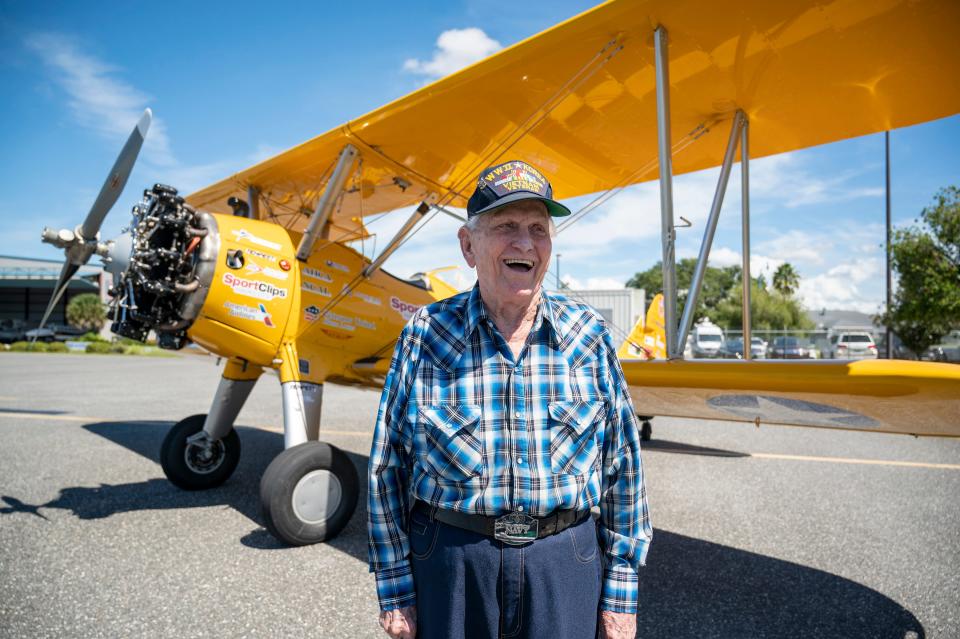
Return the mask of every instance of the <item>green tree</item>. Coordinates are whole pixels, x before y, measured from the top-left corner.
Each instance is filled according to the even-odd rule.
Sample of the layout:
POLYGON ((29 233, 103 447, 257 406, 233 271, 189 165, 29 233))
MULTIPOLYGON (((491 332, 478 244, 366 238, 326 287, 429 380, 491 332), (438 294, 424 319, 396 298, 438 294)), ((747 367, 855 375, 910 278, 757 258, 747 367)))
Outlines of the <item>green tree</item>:
POLYGON ((891 305, 877 320, 891 328, 900 338, 906 347, 919 356, 956 326, 960 325, 960 188, 952 186, 940 190, 936 195, 934 205, 923 209, 920 220, 908 228, 895 230, 891 243, 891 263, 898 276, 898 286, 891 305))
POLYGON ((77 328, 88 331, 100 331, 104 324, 106 319, 106 312, 104 306, 97 295, 92 293, 85 293, 72 298, 65 309, 68 323, 77 328))
MULTIPOLYGON (((751 289, 751 328, 762 330, 800 329, 807 330, 813 329, 815 325, 805 313, 799 301, 792 297, 779 294, 773 294, 754 280, 751 289)), ((742 330, 742 285, 738 283, 731 290, 727 298, 719 304, 712 320, 724 329, 742 330)))
POLYGON ((774 273, 772 282, 773 288, 785 297, 790 297, 797 291, 799 284, 799 275, 790 263, 786 262, 779 266, 774 273))
MULTIPOLYGON (((694 318, 709 317, 712 321, 717 307, 728 295, 740 277, 740 266, 732 266, 720 268, 708 266, 705 271, 703 282, 694 318)), ((655 295, 662 292, 662 262, 658 262, 646 271, 636 273, 625 285, 628 287, 645 289, 647 306, 655 295)), ((677 265, 677 272, 678 305, 681 313, 692 281, 697 260, 693 258, 683 258, 677 265)))

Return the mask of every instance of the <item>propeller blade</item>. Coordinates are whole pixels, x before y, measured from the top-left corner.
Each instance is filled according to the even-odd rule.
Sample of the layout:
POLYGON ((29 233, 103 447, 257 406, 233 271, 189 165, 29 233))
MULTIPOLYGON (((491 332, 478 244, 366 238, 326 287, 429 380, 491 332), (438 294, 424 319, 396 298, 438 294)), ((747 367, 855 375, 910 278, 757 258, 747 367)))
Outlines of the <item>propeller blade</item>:
POLYGON ((152 111, 147 108, 127 140, 87 216, 80 228, 80 234, 86 240, 93 240, 98 232, 106 215, 120 196, 127 181, 145 138, 152 120, 152 111))
POLYGON ((68 261, 64 263, 56 286, 38 328, 38 330, 43 328, 53 310, 68 287, 70 280, 81 266, 73 264, 68 261))

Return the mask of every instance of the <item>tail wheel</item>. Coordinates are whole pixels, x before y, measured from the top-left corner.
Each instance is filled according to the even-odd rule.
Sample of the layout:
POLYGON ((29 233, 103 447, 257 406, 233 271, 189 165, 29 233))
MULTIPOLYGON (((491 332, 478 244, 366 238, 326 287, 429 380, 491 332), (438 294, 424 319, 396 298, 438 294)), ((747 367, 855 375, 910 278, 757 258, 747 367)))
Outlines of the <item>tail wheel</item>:
POLYGON ((639 416, 642 421, 640 436, 642 441, 646 442, 651 440, 652 436, 652 426, 650 420, 652 419, 651 417, 639 416))
POLYGON ((164 473, 173 484, 185 490, 201 490, 215 487, 223 483, 232 475, 238 464, 241 452, 241 442, 235 430, 231 430, 228 435, 217 441, 213 441, 203 435, 202 429, 207 416, 200 414, 191 416, 175 424, 168 433, 161 446, 160 460, 164 473))
POLYGON ((317 543, 335 537, 349 521, 357 505, 359 490, 356 469, 346 454, 332 445, 322 442, 306 442, 286 450, 273 460, 262 477, 260 488, 261 511, 267 528, 278 539, 295 546, 317 543))

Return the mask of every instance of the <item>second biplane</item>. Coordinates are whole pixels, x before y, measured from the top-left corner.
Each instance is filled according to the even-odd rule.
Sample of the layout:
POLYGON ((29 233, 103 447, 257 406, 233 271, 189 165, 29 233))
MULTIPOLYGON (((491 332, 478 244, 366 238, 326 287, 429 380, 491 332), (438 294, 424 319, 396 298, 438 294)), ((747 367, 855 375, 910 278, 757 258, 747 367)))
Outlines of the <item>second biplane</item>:
POLYGON ((480 169, 511 157, 527 159, 548 173, 558 198, 597 193, 599 202, 625 186, 660 178, 664 276, 663 332, 655 333, 667 358, 655 362, 624 357, 623 366, 639 413, 940 436, 960 436, 960 370, 952 365, 895 361, 819 362, 684 361, 681 355, 727 184, 739 148, 743 175, 744 279, 749 277, 749 159, 933 120, 960 112, 959 4, 945 0, 826 1, 701 3, 651 0, 609 2, 185 198, 169 187, 156 185, 134 209, 130 235, 100 243, 99 226, 122 190, 149 124, 149 112, 134 131, 84 223, 73 230, 44 230, 44 240, 66 249, 67 257, 48 315, 76 269, 98 252, 114 275, 113 331, 140 340, 154 330, 162 347, 177 349, 191 340, 228 360, 208 414, 189 417, 170 429, 160 456, 166 476, 183 489, 211 488, 227 480, 238 462, 241 445, 232 425, 258 377, 268 368, 279 372, 283 398, 284 450, 271 464, 261 480, 261 502, 266 526, 290 544, 314 543, 336 534, 352 516, 358 495, 357 474, 344 453, 319 440, 321 394, 324 382, 380 386, 400 327, 418 307, 456 292, 431 273, 403 281, 381 270, 385 259, 434 214, 463 206, 480 169), (678 320, 674 271, 673 174, 722 167, 687 308, 678 320), (415 206, 410 218, 376 258, 369 260, 347 244, 367 236, 364 217, 415 206))

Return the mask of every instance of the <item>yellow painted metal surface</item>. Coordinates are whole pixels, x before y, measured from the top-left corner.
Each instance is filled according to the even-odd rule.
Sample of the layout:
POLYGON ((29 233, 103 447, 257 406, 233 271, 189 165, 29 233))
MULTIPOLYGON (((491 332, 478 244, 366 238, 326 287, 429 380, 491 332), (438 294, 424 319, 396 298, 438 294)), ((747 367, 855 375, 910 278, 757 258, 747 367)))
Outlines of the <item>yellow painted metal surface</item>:
POLYGON ((220 240, 217 267, 200 316, 188 330, 188 336, 206 349, 232 359, 224 373, 231 379, 254 379, 262 366, 278 369, 282 381, 338 382, 375 385, 382 379, 383 358, 388 362, 401 328, 417 308, 457 292, 429 273, 423 277, 430 290, 397 278, 381 270, 366 278, 360 274, 370 261, 346 245, 320 239, 306 263, 300 263, 293 255, 302 235, 273 223, 215 214, 220 240), (355 368, 354 363, 367 358, 378 365, 355 368), (249 370, 244 371, 242 361, 249 362, 249 370))
POLYGON ((358 226, 361 217, 432 199, 463 206, 480 169, 508 156, 522 158, 544 169, 561 199, 657 178, 653 29, 660 23, 669 31, 674 171, 681 174, 721 164, 730 119, 737 108, 750 117, 752 156, 760 157, 941 118, 960 112, 960 3, 955 0, 731 0, 725 3, 690 0, 626 0, 607 3, 237 174, 189 196, 189 201, 202 209, 227 213, 228 196, 246 197, 248 184, 260 187, 266 198, 260 214, 300 230, 307 221, 301 210, 312 210, 341 148, 349 141, 360 150, 363 168, 348 179, 348 192, 334 215, 340 234, 358 226))
POLYGON ((650 361, 624 360, 622 364, 637 413, 648 415, 745 421, 753 423, 795 425, 933 436, 960 437, 960 365, 890 360, 784 362, 780 361, 650 361))
POLYGON ((189 337, 209 350, 228 357, 239 357, 259 365, 270 365, 283 338, 290 310, 296 302, 297 272, 292 263, 295 246, 288 232, 278 225, 232 216, 216 215, 220 243, 215 273, 200 316, 189 330, 189 337), (236 254, 238 267, 233 269, 226 263, 229 254, 236 254), (287 268, 281 268, 281 260, 287 268))

